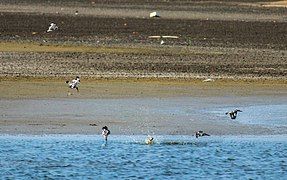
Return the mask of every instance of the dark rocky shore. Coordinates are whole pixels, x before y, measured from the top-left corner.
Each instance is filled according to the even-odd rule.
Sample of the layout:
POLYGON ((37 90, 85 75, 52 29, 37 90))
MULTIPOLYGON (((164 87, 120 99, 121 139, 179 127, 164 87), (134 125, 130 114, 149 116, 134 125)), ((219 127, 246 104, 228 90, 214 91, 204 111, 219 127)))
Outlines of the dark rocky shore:
POLYGON ((285 19, 287 8, 264 8, 256 1, 216 1, 212 2, 182 1, 171 2, 161 1, 107 1, 50 1, 46 4, 43 0, 33 1, 26 0, 16 5, 17 1, 2 1, 0 8, 0 36, 1 40, 0 49, 0 75, 5 76, 15 75, 32 76, 63 76, 77 74, 84 76, 95 76, 114 75, 131 76, 138 77, 159 75, 169 77, 183 76, 188 77, 206 76, 221 77, 243 77, 286 78, 287 72, 287 23, 285 19), (147 16, 152 9, 157 9, 163 13, 171 11, 175 12, 174 17, 169 16, 152 19, 147 16), (164 39, 165 44, 160 46, 160 39, 151 39, 147 37, 154 35, 167 35, 178 36, 178 39, 164 39), (66 52, 54 50, 48 50, 52 47, 63 47, 61 46, 77 47, 77 49, 66 52), (140 16, 131 17, 128 10, 148 12, 145 17, 140 16), (50 33, 45 32, 51 22, 57 23, 59 29, 50 33), (111 16, 99 15, 99 10, 118 12, 118 16, 111 14, 111 16), (25 44, 16 50, 7 49, 7 44, 25 44), (40 52, 29 45, 48 47, 40 52), (78 49, 89 47, 94 49, 86 53, 78 49), (74 14, 74 9, 79 9, 79 15, 74 14), (196 17, 192 16, 199 13, 205 14, 196 17), (230 20, 229 16, 236 17, 234 20, 230 20), (213 14, 217 14, 217 18, 213 19, 213 14), (260 15, 267 19, 259 19, 260 15), (184 18, 179 17, 184 12, 184 18))

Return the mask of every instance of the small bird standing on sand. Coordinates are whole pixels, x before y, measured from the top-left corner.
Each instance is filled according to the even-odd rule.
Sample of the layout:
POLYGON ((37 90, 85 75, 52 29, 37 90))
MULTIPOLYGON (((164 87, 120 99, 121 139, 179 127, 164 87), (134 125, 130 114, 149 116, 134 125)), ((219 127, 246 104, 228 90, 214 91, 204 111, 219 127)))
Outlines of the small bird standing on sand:
POLYGON ((195 134, 196 138, 204 136, 211 136, 209 134, 205 133, 202 131, 197 131, 195 134))
POLYGON ((52 32, 50 31, 57 30, 58 29, 58 25, 57 27, 55 23, 51 23, 47 31, 48 32, 52 32))
POLYGON ((110 131, 107 126, 104 126, 102 129, 102 135, 104 138, 106 142, 108 137, 108 136, 110 133, 110 131))
POLYGON ((153 142, 154 138, 149 135, 148 134, 147 140, 146 138, 145 143, 149 145, 155 143, 153 142))
POLYGON ((71 81, 66 81, 66 82, 69 86, 69 88, 74 89, 78 90, 76 91, 79 92, 79 88, 78 87, 80 83, 80 79, 79 76, 75 76, 77 77, 74 79, 70 82, 71 81))
POLYGON ((237 109, 234 110, 229 112, 224 113, 227 115, 229 114, 231 119, 236 119, 237 115, 237 112, 243 112, 241 110, 237 109))

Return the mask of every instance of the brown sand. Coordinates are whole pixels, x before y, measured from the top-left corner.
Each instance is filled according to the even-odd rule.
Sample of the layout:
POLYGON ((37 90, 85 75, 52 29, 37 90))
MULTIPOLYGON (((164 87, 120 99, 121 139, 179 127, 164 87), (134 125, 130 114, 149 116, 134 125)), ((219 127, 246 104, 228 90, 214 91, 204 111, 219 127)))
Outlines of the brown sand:
MULTIPOLYGON (((189 96, 202 97, 229 96, 233 95, 240 96, 258 96, 275 95, 282 96, 286 95, 287 85, 286 80, 265 80, 247 79, 243 80, 229 79, 213 79, 215 82, 201 82, 205 79, 181 79, 177 78, 173 79, 157 78, 145 78, 139 79, 133 78, 117 79, 100 79, 82 78, 81 92, 70 98, 113 98, 156 97, 176 97, 189 96)), ((51 78, 14 77, 8 78, 3 76, 0 80, 0 91, 1 89, 0 99, 18 99, 53 98, 69 98, 67 95, 68 90, 65 81, 74 77, 64 78, 51 78)))

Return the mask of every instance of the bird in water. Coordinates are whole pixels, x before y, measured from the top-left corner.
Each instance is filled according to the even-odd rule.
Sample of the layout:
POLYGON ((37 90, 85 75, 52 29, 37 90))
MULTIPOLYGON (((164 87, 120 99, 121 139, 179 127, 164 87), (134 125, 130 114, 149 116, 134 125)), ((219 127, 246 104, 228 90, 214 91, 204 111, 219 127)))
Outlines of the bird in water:
POLYGON ((69 86, 69 88, 74 89, 78 90, 76 91, 79 92, 79 88, 78 87, 80 83, 80 77, 79 76, 75 76, 77 77, 71 81, 66 81, 66 82, 69 86))
POLYGON ((102 127, 102 135, 104 138, 106 142, 109 134, 110 136, 110 131, 107 126, 103 126, 105 127, 102 127))
POLYGON ((232 119, 236 119, 238 111, 239 112, 243 112, 241 110, 237 109, 234 110, 229 112, 224 113, 227 115, 229 114, 230 118, 232 119))
POLYGON ((153 142, 154 138, 149 135, 148 135, 147 139, 145 141, 146 144, 150 144, 148 145, 155 143, 153 142))
POLYGON ((196 138, 204 136, 211 136, 209 134, 205 133, 202 131, 197 131, 195 134, 196 138))

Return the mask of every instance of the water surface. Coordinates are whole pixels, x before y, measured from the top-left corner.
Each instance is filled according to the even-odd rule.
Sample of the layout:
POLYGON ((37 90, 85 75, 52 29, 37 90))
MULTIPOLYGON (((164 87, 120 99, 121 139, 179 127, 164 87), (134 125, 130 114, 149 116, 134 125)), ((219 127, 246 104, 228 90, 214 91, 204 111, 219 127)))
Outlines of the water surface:
POLYGON ((0 112, 2 120, 21 120, 25 119, 32 120, 42 119, 51 120, 55 119, 62 120, 82 120, 117 119, 120 121, 141 121, 144 119, 155 121, 160 121, 164 119, 170 119, 180 121, 194 119, 217 121, 225 121, 230 119, 225 113, 239 107, 243 112, 238 114, 237 122, 245 124, 274 125, 283 126, 287 126, 287 103, 287 98, 277 98, 265 96, 266 97, 210 97, 206 98, 202 97, 184 97, 162 98, 136 98, 114 99, 46 99, 24 100, 0 100, 0 112))
POLYGON ((60 179, 64 178, 71 179, 78 179, 99 178, 103 179, 116 178, 121 178, 131 179, 144 178, 148 179, 153 177, 157 179, 192 179, 196 178, 209 179, 220 179, 224 178, 233 179, 287 179, 287 135, 269 136, 215 136, 197 139, 191 136, 155 136, 156 142, 152 145, 146 145, 144 142, 145 136, 111 136, 108 143, 106 145, 100 136, 84 135, 59 135, 37 136, 19 136, 0 135, 0 177, 10 179, 24 179, 45 178, 60 179))

